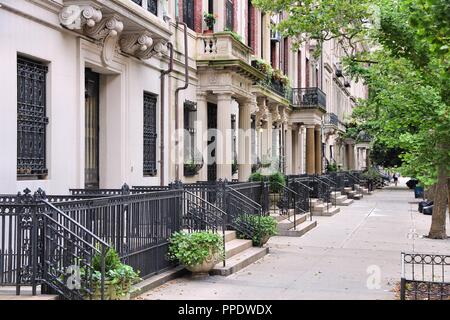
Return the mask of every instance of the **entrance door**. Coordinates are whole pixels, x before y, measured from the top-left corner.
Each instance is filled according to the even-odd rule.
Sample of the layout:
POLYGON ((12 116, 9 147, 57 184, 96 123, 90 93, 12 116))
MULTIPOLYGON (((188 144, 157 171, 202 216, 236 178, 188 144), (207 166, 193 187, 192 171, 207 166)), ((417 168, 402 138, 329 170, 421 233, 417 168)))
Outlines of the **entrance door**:
POLYGON ((85 74, 85 189, 99 189, 99 78, 99 74, 93 72, 89 69, 86 69, 85 74))
MULTIPOLYGON (((216 157, 216 149, 214 148, 211 152, 211 158, 215 160, 212 160, 208 159, 208 166, 207 171, 208 181, 216 181, 217 179, 217 165, 215 157, 216 157)), ((207 113, 208 121, 208 129, 217 129, 217 105, 212 103, 208 103, 208 109, 207 113)), ((210 150, 210 145, 216 141, 216 137, 212 135, 211 134, 208 138, 208 150, 210 150)))

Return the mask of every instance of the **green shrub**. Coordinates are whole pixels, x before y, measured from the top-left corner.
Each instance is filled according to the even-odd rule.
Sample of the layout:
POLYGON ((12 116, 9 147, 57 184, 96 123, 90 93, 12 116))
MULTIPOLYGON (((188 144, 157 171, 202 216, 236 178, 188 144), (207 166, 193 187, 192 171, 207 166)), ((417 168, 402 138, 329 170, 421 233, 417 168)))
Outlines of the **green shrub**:
POLYGON ((276 172, 269 176, 269 184, 270 192, 273 193, 279 193, 282 189, 286 184, 286 182, 285 178, 283 174, 279 172, 276 172))
POLYGON ((264 181, 264 176, 259 172, 255 172, 250 175, 249 180, 251 182, 259 182, 264 181))
MULTIPOLYGON (((277 234, 277 221, 273 217, 269 216, 262 216, 262 217, 254 215, 248 215, 244 217, 239 217, 236 222, 238 224, 243 221, 245 224, 249 225, 254 229, 254 233, 252 239, 253 245, 257 246, 261 246, 264 238, 273 236, 277 234)), ((238 237, 240 238, 249 239, 246 235, 238 232, 238 237)))
POLYGON ((334 161, 333 163, 329 163, 327 166, 327 172, 337 172, 338 170, 337 164, 334 161))
POLYGON ((196 232, 192 233, 182 232, 177 232, 171 235, 168 253, 168 257, 170 260, 177 261, 186 266, 194 266, 203 263, 211 254, 219 261, 223 259, 224 253, 222 235, 209 232, 196 232))
MULTIPOLYGON (((117 251, 113 248, 108 248, 105 254, 104 262, 105 264, 105 276, 104 280, 114 287, 116 295, 119 297, 124 296, 131 292, 131 285, 142 280, 139 276, 139 271, 135 271, 132 267, 121 262, 117 251)), ((102 254, 99 252, 94 255, 92 259, 92 279, 94 288, 100 288, 101 284, 102 254)), ((86 269, 81 267, 80 274, 83 279, 86 273, 86 269)))

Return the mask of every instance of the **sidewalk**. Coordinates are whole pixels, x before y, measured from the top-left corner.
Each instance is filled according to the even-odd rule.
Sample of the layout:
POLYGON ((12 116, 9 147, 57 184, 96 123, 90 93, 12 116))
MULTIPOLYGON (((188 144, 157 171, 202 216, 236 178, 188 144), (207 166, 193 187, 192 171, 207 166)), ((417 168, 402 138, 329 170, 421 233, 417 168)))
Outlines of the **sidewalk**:
MULTIPOLYGON (((254 264, 228 277, 210 277, 204 280, 192 279, 188 277, 177 279, 142 295, 139 299, 253 299, 257 300, 272 299, 394 299, 393 287, 400 278, 400 255, 401 251, 450 254, 450 240, 432 240, 420 237, 427 234, 431 223, 431 216, 426 216, 419 213, 413 191, 400 187, 375 192, 372 196, 367 196, 348 207, 341 207, 341 212, 332 217, 316 217, 319 226, 301 238, 273 237, 269 242, 270 254, 254 264)), ((446 228, 450 233, 450 222, 446 228)))

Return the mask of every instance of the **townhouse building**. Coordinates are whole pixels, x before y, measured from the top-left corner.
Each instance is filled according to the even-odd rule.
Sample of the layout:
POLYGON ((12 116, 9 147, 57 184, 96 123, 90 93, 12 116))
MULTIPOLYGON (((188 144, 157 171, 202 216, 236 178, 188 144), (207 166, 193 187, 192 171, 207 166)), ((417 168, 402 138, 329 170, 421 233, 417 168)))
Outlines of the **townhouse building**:
POLYGON ((341 139, 339 133, 345 132, 345 123, 359 99, 368 97, 367 87, 346 77, 340 65, 343 54, 337 43, 330 41, 324 44, 320 58, 311 55, 317 43, 310 42, 294 51, 292 39, 282 37, 270 29, 284 16, 266 14, 254 8, 250 0, 0 0, 0 14, 2 123, 0 127, 0 193, 11 193, 25 188, 36 189, 40 187, 50 193, 66 193, 69 188, 118 188, 125 182, 131 185, 165 185, 176 180, 188 182, 224 179, 246 181, 254 170, 270 168, 289 174, 321 174, 329 163, 335 163, 343 169, 364 169, 367 165, 369 144, 366 139, 341 139), (217 18, 212 30, 204 21, 204 13, 214 14, 217 18))

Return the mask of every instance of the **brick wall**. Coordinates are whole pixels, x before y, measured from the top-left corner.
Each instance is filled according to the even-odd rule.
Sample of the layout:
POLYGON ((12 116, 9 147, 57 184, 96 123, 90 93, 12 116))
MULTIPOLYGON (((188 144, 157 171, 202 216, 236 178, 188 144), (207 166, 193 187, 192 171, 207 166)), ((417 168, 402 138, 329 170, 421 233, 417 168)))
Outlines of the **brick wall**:
POLYGON ((194 9, 195 7, 195 21, 194 19, 195 27, 195 31, 198 33, 202 33, 203 25, 203 1, 201 0, 195 0, 194 9))

